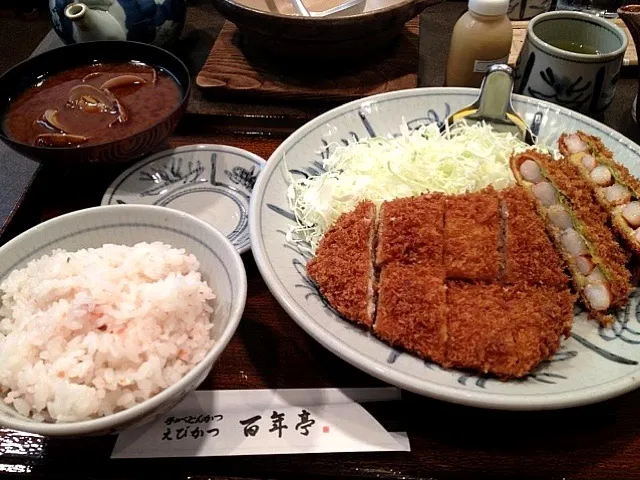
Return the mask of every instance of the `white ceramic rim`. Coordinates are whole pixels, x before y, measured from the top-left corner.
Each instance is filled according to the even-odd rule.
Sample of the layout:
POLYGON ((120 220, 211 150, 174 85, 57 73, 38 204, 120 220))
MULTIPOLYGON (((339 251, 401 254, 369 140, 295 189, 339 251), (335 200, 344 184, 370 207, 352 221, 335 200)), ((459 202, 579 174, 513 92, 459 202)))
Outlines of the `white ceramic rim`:
POLYGON ((89 435, 99 431, 112 429, 121 424, 132 422, 159 407, 172 398, 174 394, 199 376, 207 364, 214 364, 216 359, 223 351, 235 333, 245 308, 247 289, 247 280, 245 268, 240 256, 229 240, 220 232, 205 222, 192 215, 163 207, 133 204, 135 205, 113 205, 92 207, 61 215, 33 227, 8 242, 0 248, 0 257, 4 250, 38 231, 52 228, 65 219, 83 214, 98 214, 106 209, 114 210, 137 209, 144 211, 155 210, 185 218, 192 222, 197 223, 211 235, 217 238, 228 252, 233 263, 228 267, 239 272, 238 301, 229 313, 229 320, 219 339, 203 359, 177 382, 150 398, 128 409, 106 416, 84 421, 65 423, 48 423, 18 420, 10 417, 3 417, 1 422, 4 427, 48 436, 72 436, 89 435))
MULTIPOLYGON (((456 87, 423 87, 379 94, 352 101, 329 111, 308 122, 293 133, 274 151, 257 181, 251 198, 249 222, 253 256, 264 280, 274 296, 295 322, 324 347, 350 364, 379 379, 409 391, 436 399, 464 405, 490 409, 511 410, 547 410, 581 406, 606 400, 634 390, 640 386, 640 377, 632 374, 607 383, 573 392, 553 393, 546 395, 503 394, 472 391, 466 391, 425 381, 418 382, 411 376, 393 369, 387 365, 373 360, 369 357, 349 348, 338 338, 326 333, 319 325, 306 319, 306 314, 296 306, 296 302, 270 268, 264 244, 260 240, 259 212, 262 205, 264 184, 270 177, 270 171, 281 166, 277 159, 287 151, 290 145, 309 132, 358 105, 369 105, 381 100, 389 100, 422 92, 426 94, 456 94, 477 95, 480 89, 456 87)), ((624 145, 640 157, 640 147, 611 128, 584 115, 552 103, 514 94, 511 98, 520 102, 538 106, 554 113, 576 118, 597 128, 624 145)))
POLYGON ((576 11, 568 11, 561 10, 557 11, 546 12, 536 16, 530 20, 527 29, 527 39, 542 51, 567 60, 578 60, 583 63, 604 63, 623 57, 628 45, 628 39, 623 30, 612 22, 597 16, 582 12, 576 11), (548 43, 537 36, 533 31, 535 26, 538 22, 549 18, 566 19, 577 19, 588 20, 601 26, 613 32, 618 36, 622 43, 622 46, 612 52, 594 55, 571 52, 558 48, 548 43))
MULTIPOLYGON (((114 195, 116 188, 125 178, 138 169, 144 164, 148 164, 166 156, 180 153, 186 150, 190 150, 194 149, 208 151, 218 151, 232 153, 249 157, 261 165, 261 170, 258 179, 266 164, 265 159, 252 152, 236 147, 217 144, 193 144, 191 145, 185 145, 161 151, 146 157, 133 164, 114 179, 105 192, 101 200, 101 206, 110 206, 114 204, 108 203, 110 198, 114 195)), ((247 252, 251 247, 251 241, 247 244, 235 249, 241 254, 247 252)), ((146 205, 144 204, 129 204, 132 205, 146 205)))
POLYGON ((299 21, 314 22, 318 23, 329 20, 334 21, 346 21, 352 18, 357 20, 370 15, 393 11, 397 8, 403 7, 414 3, 418 3, 422 0, 403 0, 393 5, 377 9, 346 16, 310 17, 305 17, 297 14, 291 15, 261 10, 244 4, 236 0, 223 0, 237 8, 249 11, 255 14, 260 14, 277 19, 296 19, 293 21, 299 21))

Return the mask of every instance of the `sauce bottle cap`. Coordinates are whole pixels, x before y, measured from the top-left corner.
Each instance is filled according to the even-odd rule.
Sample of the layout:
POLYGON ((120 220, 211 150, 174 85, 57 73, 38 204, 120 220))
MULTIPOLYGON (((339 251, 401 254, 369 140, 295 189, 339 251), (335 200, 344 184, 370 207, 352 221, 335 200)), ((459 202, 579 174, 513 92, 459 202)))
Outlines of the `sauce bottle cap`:
POLYGON ((494 16, 499 16, 504 15, 507 13, 509 5, 509 0, 469 0, 469 10, 473 12, 481 15, 494 16))

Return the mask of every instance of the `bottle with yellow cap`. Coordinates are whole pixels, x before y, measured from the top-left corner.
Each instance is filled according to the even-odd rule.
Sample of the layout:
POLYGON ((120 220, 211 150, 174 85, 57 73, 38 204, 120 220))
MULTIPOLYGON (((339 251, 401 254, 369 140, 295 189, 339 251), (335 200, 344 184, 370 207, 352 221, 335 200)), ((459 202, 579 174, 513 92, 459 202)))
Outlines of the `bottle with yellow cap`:
POLYGON ((479 87, 488 68, 493 64, 507 63, 513 35, 511 23, 507 16, 509 0, 469 0, 468 10, 456 23, 453 30, 447 66, 445 81, 445 86, 479 87))

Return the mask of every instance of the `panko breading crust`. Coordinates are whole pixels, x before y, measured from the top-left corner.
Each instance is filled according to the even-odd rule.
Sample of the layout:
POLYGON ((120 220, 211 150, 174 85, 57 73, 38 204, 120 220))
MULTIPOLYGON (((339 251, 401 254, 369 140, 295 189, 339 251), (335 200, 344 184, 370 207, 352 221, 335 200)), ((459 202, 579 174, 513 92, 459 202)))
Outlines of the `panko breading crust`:
MULTIPOLYGON (((594 198, 609 215, 612 229, 623 241, 623 245, 640 256, 640 242, 635 240, 634 230, 621 215, 619 210, 616 206, 612 206, 606 198, 605 190, 591 180, 589 170, 584 167, 582 161, 584 153, 569 154, 565 144, 566 134, 562 134, 558 142, 559 147, 564 156, 565 161, 570 162, 577 166, 586 183, 591 187, 591 192, 594 198)), ((599 164, 608 167, 616 182, 622 183, 630 192, 634 199, 640 199, 640 181, 629 173, 628 169, 614 160, 612 152, 608 150, 599 138, 577 131, 576 135, 589 145, 589 154, 593 156, 599 164)))
POLYGON ((381 205, 377 234, 377 248, 370 235, 375 225, 375 209, 370 202, 362 202, 353 212, 344 214, 325 235, 307 269, 310 277, 318 284, 320 291, 334 308, 347 318, 372 328, 375 335, 391 344, 443 365, 471 369, 505 378, 522 376, 557 350, 562 334, 567 334, 571 325, 574 298, 569 291, 567 277, 562 273, 557 255, 544 233, 542 221, 533 211, 533 201, 518 186, 498 194, 491 189, 464 196, 465 202, 458 203, 438 194, 394 200, 381 205), (374 251, 380 282, 376 281, 370 265, 374 251), (368 314, 367 303, 378 301, 375 319, 368 314), (452 264, 457 275, 471 280, 447 279, 448 271, 452 264), (453 247, 445 254, 447 240, 447 217, 453 247), (494 265, 488 265, 480 254, 484 252, 494 265), (476 280, 479 275, 488 277, 491 283, 476 280), (452 205, 452 214, 446 217, 447 205, 452 205), (369 291, 370 285, 376 285, 376 294, 369 291))
POLYGON ((443 235, 445 196, 441 194, 432 194, 417 197, 401 198, 383 203, 380 210, 378 235, 377 240, 376 266, 381 267, 387 263, 395 261, 400 261, 408 263, 426 263, 438 267, 442 265, 443 251, 443 235))
POLYGON ((498 193, 490 187, 481 191, 470 194, 466 194, 447 197, 446 201, 444 221, 444 261, 447 278, 474 280, 495 280, 500 276, 502 268, 502 254, 500 250, 501 225, 500 206, 498 193))
MULTIPOLYGON (((604 144, 600 138, 589 135, 581 131, 577 131, 576 135, 589 145, 591 154, 601 157, 598 159, 604 162, 607 166, 615 170, 615 175, 638 196, 640 196, 640 181, 630 173, 628 169, 613 159, 613 154, 604 144)), ((564 140, 568 134, 562 134, 558 142, 559 149, 561 154, 566 157, 571 155, 565 145, 564 140)))
POLYGON ((376 222, 376 205, 372 202, 366 201, 360 203, 353 211, 342 215, 326 233, 318 245, 315 256, 307 263, 307 274, 317 285, 321 293, 336 311, 353 321, 368 326, 373 325, 375 304, 375 281, 372 263, 373 242, 375 238, 376 222))
POLYGON ((451 366, 472 369, 506 378, 524 376, 542 361, 549 358, 558 348, 562 334, 566 333, 573 319, 574 298, 568 289, 561 290, 524 284, 508 285, 447 281, 447 298, 448 312, 446 360, 451 366))
POLYGON ((443 270, 434 268, 421 263, 410 265, 399 262, 393 262, 384 266, 380 274, 377 312, 374 331, 377 336, 394 346, 398 345, 425 358, 441 363, 445 360, 445 348, 447 336, 447 309, 443 270))
POLYGON ((568 198, 573 213, 580 224, 581 231, 591 243, 593 248, 592 256, 601 260, 610 273, 609 280, 611 294, 612 298, 611 307, 616 308, 625 305, 632 289, 630 273, 626 267, 629 257, 629 253, 621 247, 608 227, 608 214, 594 199, 589 185, 584 179, 576 166, 567 161, 557 161, 548 156, 538 155, 536 160, 545 172, 555 188, 568 198))
POLYGON ((536 212, 536 202, 523 187, 513 187, 501 191, 500 196, 503 203, 505 255, 505 271, 501 281, 506 284, 521 282, 533 285, 545 285, 559 289, 566 288, 569 279, 564 272, 564 266, 561 258, 548 238, 544 223, 536 212))

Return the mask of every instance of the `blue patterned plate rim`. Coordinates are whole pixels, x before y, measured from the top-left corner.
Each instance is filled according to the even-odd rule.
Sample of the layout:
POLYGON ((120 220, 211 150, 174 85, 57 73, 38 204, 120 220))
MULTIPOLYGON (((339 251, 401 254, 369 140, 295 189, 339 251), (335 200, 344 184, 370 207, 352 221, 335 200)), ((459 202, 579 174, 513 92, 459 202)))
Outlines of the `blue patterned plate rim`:
MULTIPOLYGON (((304 296, 304 294, 288 290, 274 268, 273 260, 280 262, 285 261, 280 252, 271 255, 266 248, 263 214, 269 210, 291 219, 291 212, 286 208, 265 204, 265 197, 270 180, 275 173, 282 171, 282 157, 309 135, 324 126, 331 127, 331 122, 349 113, 358 112, 364 126, 369 135, 375 135, 374 130, 366 117, 373 107, 398 100, 415 97, 456 97, 464 105, 471 103, 477 97, 478 89, 468 88, 427 87, 379 94, 353 101, 328 111, 305 124, 284 141, 270 157, 262 175, 258 178, 250 203, 249 223, 253 255, 260 271, 271 292, 291 317, 312 337, 336 355, 367 373, 404 389, 445 401, 478 407, 509 410, 539 410, 572 407, 598 402, 621 395, 640 386, 640 367, 594 386, 553 393, 494 393, 487 391, 468 390, 423 379, 391 367, 392 361, 383 362, 354 349, 341 338, 310 318, 295 295, 304 296)), ((554 116, 577 121, 586 125, 610 142, 614 142, 640 158, 640 147, 624 136, 610 128, 586 116, 554 104, 520 95, 513 95, 514 108, 518 111, 520 107, 536 108, 554 116)), ((591 344, 589 349, 601 356, 618 357, 591 344)), ((639 362, 619 357, 613 359, 619 363, 637 366, 639 362)), ((458 381, 462 386, 472 375, 460 374, 458 381)), ((577 335, 573 339, 578 343, 584 345, 589 342, 577 335)), ((397 352, 389 347, 391 357, 397 356, 397 352)), ((286 192, 282 192, 282 201, 286 205, 286 192)), ((346 329, 356 328, 344 322, 346 329)), ((304 268, 300 261, 294 268, 304 268)), ((636 158, 633 163, 640 164, 636 158)))
MULTIPOLYGON (((136 203, 129 200, 125 202, 116 198, 120 187, 133 175, 156 162, 182 154, 194 152, 211 152, 211 178, 216 176, 216 160, 218 154, 228 154, 227 159, 236 156, 252 163, 257 169, 257 173, 246 171, 232 178, 232 174, 228 173, 230 184, 224 184, 211 180, 197 184, 193 183, 199 177, 200 169, 205 170, 201 166, 182 172, 182 164, 179 165, 179 173, 175 176, 176 182, 159 185, 172 190, 166 194, 174 199, 183 195, 187 195, 192 191, 202 191, 205 186, 226 196, 238 206, 241 217, 235 228, 227 236, 240 254, 244 253, 249 250, 251 245, 248 229, 248 206, 251 198, 244 191, 252 192, 257 178, 262 171, 266 163, 264 159, 253 153, 243 149, 231 146, 215 144, 194 144, 177 147, 158 152, 135 163, 119 175, 107 189, 102 198, 101 205, 108 205, 128 203, 136 203), (177 185, 178 181, 182 181, 183 185, 177 185), (241 185, 236 187, 231 184, 241 185), (237 197, 243 197, 240 201, 237 197)), ((139 193, 140 197, 152 195, 142 188, 139 193)), ((162 206, 160 199, 153 204, 162 206)), ((149 204, 143 202, 139 204, 149 204)))

